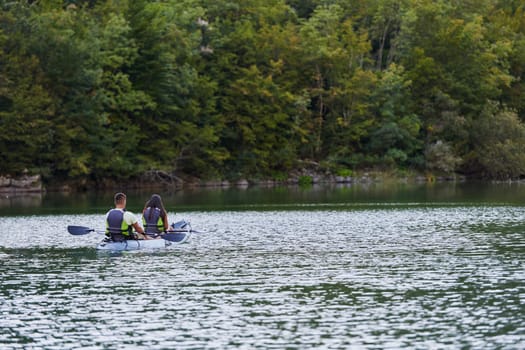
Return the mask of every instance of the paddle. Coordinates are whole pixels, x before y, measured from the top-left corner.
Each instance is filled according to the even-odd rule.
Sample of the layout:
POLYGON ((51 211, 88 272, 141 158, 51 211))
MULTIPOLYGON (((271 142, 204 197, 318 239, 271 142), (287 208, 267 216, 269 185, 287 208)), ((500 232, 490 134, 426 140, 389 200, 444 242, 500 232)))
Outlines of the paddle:
POLYGON ((178 242, 182 241, 186 239, 186 234, 181 233, 177 233, 172 231, 172 232, 162 234, 158 235, 163 239, 174 242, 178 242))
POLYGON ((174 231, 167 231, 170 232, 182 232, 201 233, 205 233, 205 232, 194 230, 191 227, 190 223, 184 220, 182 220, 171 224, 172 230, 174 231))
POLYGON ((183 241, 185 240, 187 235, 191 233, 196 232, 190 228, 191 229, 173 229, 170 231, 158 234, 146 234, 152 237, 160 237, 163 239, 174 242, 178 242, 183 241))
MULTIPOLYGON (((189 230, 174 230, 167 233, 156 235, 156 237, 160 237, 163 239, 174 242, 178 242, 182 241, 186 236, 181 233, 192 232, 194 230, 187 231, 189 230)), ((80 226, 75 226, 71 225, 67 227, 68 232, 73 235, 83 235, 88 234, 92 232, 95 232, 99 234, 105 234, 105 231, 100 231, 86 227, 80 226)))
POLYGON ((83 235, 88 234, 92 232, 101 233, 105 233, 102 231, 96 231, 95 229, 91 229, 87 227, 79 226, 73 226, 71 225, 67 227, 68 232, 73 235, 83 235))

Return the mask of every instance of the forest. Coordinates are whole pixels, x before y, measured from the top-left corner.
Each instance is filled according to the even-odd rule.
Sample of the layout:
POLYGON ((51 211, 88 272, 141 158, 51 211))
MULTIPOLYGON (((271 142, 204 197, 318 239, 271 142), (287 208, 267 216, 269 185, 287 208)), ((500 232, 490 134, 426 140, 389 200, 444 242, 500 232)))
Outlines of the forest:
POLYGON ((86 181, 96 184, 110 179, 124 181, 153 172, 204 179, 283 179, 306 164, 316 164, 320 171, 347 176, 367 168, 382 171, 452 174, 489 179, 516 179, 525 176, 525 0, 130 0, 24 1, 0 0, 0 176, 40 175, 45 182, 86 181))

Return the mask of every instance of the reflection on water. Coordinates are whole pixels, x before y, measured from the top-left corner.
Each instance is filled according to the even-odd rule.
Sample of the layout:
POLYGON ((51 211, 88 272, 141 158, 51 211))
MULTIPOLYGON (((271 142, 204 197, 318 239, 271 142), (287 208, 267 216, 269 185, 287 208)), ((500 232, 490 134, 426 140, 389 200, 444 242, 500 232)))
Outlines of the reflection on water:
POLYGON ((0 209, 7 208, 15 208, 32 207, 36 208, 42 205, 43 194, 39 192, 35 193, 31 192, 29 193, 0 193, 0 209))
MULTIPOLYGON (((160 192, 167 208, 176 212, 205 211, 278 210, 316 209, 321 205, 326 209, 355 209, 359 207, 394 205, 416 206, 427 205, 431 206, 454 205, 464 206, 485 204, 490 205, 523 205, 525 196, 525 184, 521 183, 430 183, 408 184, 370 183, 366 184, 349 184, 315 185, 307 188, 295 187, 251 187, 243 189, 235 188, 200 188, 171 192, 160 192)), ((10 197, 0 196, 0 216, 69 214, 88 213, 95 214, 108 211, 113 205, 113 191, 103 192, 69 193, 50 193, 39 195, 10 197)), ((125 192, 128 196, 128 209, 135 212, 141 211, 145 202, 152 194, 150 190, 130 190, 125 192)))
POLYGON ((4 218, 0 234, 0 261, 4 267, 0 279, 0 343, 4 349, 35 348, 137 348, 141 349, 252 348, 288 349, 349 348, 489 348, 516 349, 525 347, 523 316, 525 309, 525 237, 522 224, 523 208, 509 206, 429 207, 380 207, 376 209, 326 210, 321 206, 316 210, 167 213, 172 217, 191 219, 194 228, 207 233, 194 234, 188 244, 159 251, 110 254, 94 251, 99 235, 69 236, 64 227, 70 224, 101 228, 104 214, 31 216, 4 218))

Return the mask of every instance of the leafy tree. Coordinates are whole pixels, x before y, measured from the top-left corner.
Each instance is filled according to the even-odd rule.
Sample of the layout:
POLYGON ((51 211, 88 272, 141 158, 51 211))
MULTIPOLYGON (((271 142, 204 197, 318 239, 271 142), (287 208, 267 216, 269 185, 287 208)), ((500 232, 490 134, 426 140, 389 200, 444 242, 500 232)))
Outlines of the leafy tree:
POLYGON ((430 172, 434 173, 434 172, 450 174, 455 172, 461 161, 459 157, 455 156, 453 149, 449 143, 445 143, 439 140, 427 146, 425 150, 426 168, 430 172))
POLYGON ((199 73, 198 69, 201 65, 201 52, 202 32, 197 21, 206 14, 196 1, 163 2, 135 1, 129 7, 128 18, 138 50, 138 57, 129 68, 130 78, 134 87, 147 95, 152 101, 134 117, 142 136, 139 143, 141 161, 149 168, 170 171, 177 169, 202 172, 214 172, 214 165, 221 164, 226 153, 214 146, 218 139, 216 134, 220 127, 220 123, 214 115, 214 92, 216 88, 215 83, 199 73))
POLYGON ((286 1, 290 8, 291 6, 300 18, 307 18, 311 16, 317 6, 319 5, 320 1, 318 0, 290 0, 286 1))
POLYGON ((218 117, 225 126, 220 135, 220 143, 231 157, 226 163, 227 171, 232 177, 245 176, 269 176, 289 168, 295 159, 296 138, 294 132, 301 128, 295 121, 294 95, 290 91, 296 76, 287 72, 284 65, 290 65, 297 61, 289 44, 295 37, 293 29, 287 25, 289 15, 294 17, 289 8, 281 1, 262 2, 258 1, 241 2, 226 1, 215 3, 208 8, 209 32, 208 42, 214 53, 207 55, 207 73, 217 84, 218 117))
POLYGON ((472 172, 476 173, 488 178, 501 179, 518 178, 525 173, 525 154, 522 152, 525 147, 525 126, 517 117, 516 113, 499 107, 495 105, 489 105, 476 123, 472 125, 472 135, 474 147, 472 151, 467 158, 467 169, 472 172))
POLYGON ((301 154, 316 159, 328 158, 333 165, 347 167, 356 164, 356 155, 364 152, 363 143, 376 123, 373 115, 371 98, 376 80, 375 74, 365 69, 370 48, 367 33, 354 30, 354 24, 339 5, 319 6, 308 20, 301 24, 300 33, 304 71, 310 79, 306 91, 310 98, 310 120, 305 122, 305 127, 308 131, 310 148, 301 154))
POLYGON ((397 48, 397 38, 401 29, 402 17, 407 5, 407 0, 377 0, 373 1, 367 1, 368 6, 367 13, 370 18, 370 22, 367 27, 369 27, 370 37, 373 48, 373 52, 376 62, 376 69, 381 70, 388 67, 394 60, 397 48))
POLYGON ((29 44, 30 50, 39 60, 40 66, 45 73, 48 83, 47 87, 56 102, 56 109, 51 119, 53 127, 51 131, 52 137, 50 148, 46 153, 51 171, 57 177, 66 177, 87 176, 91 175, 91 165, 92 153, 89 147, 93 141, 89 135, 98 134, 97 117, 101 109, 96 91, 100 72, 96 56, 99 47, 95 37, 91 36, 91 30, 95 25, 89 16, 85 11, 48 5, 38 9, 42 11, 31 18, 32 32, 29 44))
POLYGON ((326 7, 318 7, 310 18, 301 25, 300 33, 304 71, 310 79, 307 91, 311 99, 311 120, 308 124, 309 142, 311 146, 309 153, 314 157, 321 155, 323 150, 323 130, 333 126, 324 124, 332 107, 338 106, 338 110, 331 116, 332 123, 336 122, 338 117, 345 119, 354 117, 356 103, 362 102, 351 99, 347 103, 343 102, 348 94, 356 96, 347 82, 351 81, 353 73, 360 68, 365 57, 365 53, 368 47, 364 37, 353 31, 351 20, 345 20, 342 8, 337 5, 326 7))
POLYGON ((94 11, 101 14, 97 34, 99 49, 97 61, 101 72, 97 85, 97 93, 101 110, 95 119, 98 123, 92 123, 99 128, 91 142, 91 147, 93 154, 93 171, 96 179, 106 174, 117 178, 122 177, 126 178, 142 172, 147 169, 147 165, 140 161, 139 143, 143 136, 135 117, 141 114, 149 106, 155 105, 150 96, 135 87, 130 79, 129 68, 138 57, 138 50, 134 40, 131 36, 131 27, 123 15, 109 10, 114 6, 112 1, 96 7, 94 11))
POLYGON ((228 130, 237 132, 226 134, 223 141, 228 145, 236 162, 232 167, 244 174, 253 176, 264 175, 269 176, 272 172, 285 170, 290 167, 295 152, 293 142, 289 142, 291 138, 290 124, 292 120, 283 108, 292 105, 293 100, 291 95, 281 90, 273 81, 272 76, 263 76, 256 66, 244 70, 244 78, 234 82, 227 92, 225 100, 236 103, 224 105, 224 111, 228 115, 227 122, 228 130))
POLYGON ((378 156, 382 164, 396 167, 403 166, 416 166, 421 167, 423 162, 421 157, 422 143, 420 139, 421 122, 419 117, 412 112, 410 101, 410 89, 411 81, 407 81, 405 76, 403 68, 396 65, 392 65, 389 69, 382 74, 373 98, 374 102, 377 103, 377 112, 379 121, 377 129, 371 133, 368 148, 371 153, 378 156))
POLYGON ((473 16, 469 14, 468 19, 455 17, 455 8, 443 1, 424 1, 413 3, 405 18, 403 29, 401 33, 403 42, 402 60, 413 83, 417 94, 415 98, 421 98, 432 95, 435 91, 439 90, 462 102, 461 109, 468 113, 473 112, 477 113, 485 100, 496 98, 500 95, 502 86, 509 83, 510 79, 504 67, 499 64, 497 58, 499 53, 503 53, 506 48, 505 42, 490 42, 487 38, 482 15, 473 16))
POLYGON ((497 39, 502 40, 506 38, 510 51, 502 52, 499 58, 502 62, 508 61, 509 72, 513 78, 511 84, 504 87, 504 92, 502 99, 509 107, 516 110, 521 120, 525 120, 525 102, 522 95, 525 93, 525 4, 521 1, 497 1, 497 5, 488 17, 491 30, 491 35, 497 39))
POLYGON ((426 134, 426 144, 430 145, 438 141, 449 142, 453 145, 454 152, 461 157, 470 152, 472 145, 468 143, 468 132, 465 128, 469 123, 473 123, 483 109, 487 100, 499 100, 505 86, 509 86, 511 79, 505 61, 497 58, 506 56, 509 51, 508 40, 503 37, 495 37, 490 34, 483 19, 490 7, 490 2, 484 2, 476 8, 467 2, 458 7, 444 1, 425 1, 409 1, 409 7, 404 15, 401 33, 401 63, 405 66, 407 79, 412 81, 412 102, 420 107, 420 114, 426 134))
POLYGON ((24 39, 25 34, 29 29, 29 23, 23 19, 30 15, 28 9, 22 5, 13 7, 10 11, 0 12, 0 63, 0 164, 0 175, 18 175, 26 171, 39 174, 49 174, 46 158, 43 154, 48 148, 52 138, 52 122, 47 119, 55 113, 55 104, 53 98, 47 90, 48 82, 45 75, 40 66, 38 58, 30 52, 24 39))

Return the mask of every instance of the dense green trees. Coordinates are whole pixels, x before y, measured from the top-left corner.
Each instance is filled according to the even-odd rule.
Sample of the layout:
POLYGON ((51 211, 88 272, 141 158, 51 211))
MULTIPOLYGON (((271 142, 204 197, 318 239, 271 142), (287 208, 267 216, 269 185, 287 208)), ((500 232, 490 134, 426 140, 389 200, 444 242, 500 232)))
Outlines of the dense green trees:
POLYGON ((411 169, 436 173, 458 172, 494 178, 515 178, 525 175, 525 98, 525 1, 375 0, 244 1, 232 0, 140 0, 62 1, 0 1, 0 175, 41 174, 46 180, 77 179, 100 181, 108 178, 122 180, 153 171, 169 174, 187 174, 203 178, 284 177, 303 161, 313 161, 334 173, 360 169, 411 169))

